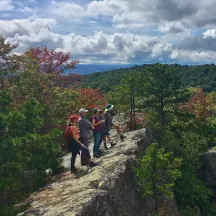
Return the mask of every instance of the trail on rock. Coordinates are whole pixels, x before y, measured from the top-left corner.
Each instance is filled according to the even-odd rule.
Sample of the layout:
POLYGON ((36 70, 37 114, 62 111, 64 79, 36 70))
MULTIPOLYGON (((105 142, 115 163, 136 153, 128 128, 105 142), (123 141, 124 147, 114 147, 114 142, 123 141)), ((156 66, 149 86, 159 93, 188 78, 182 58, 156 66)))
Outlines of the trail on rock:
MULTIPOLYGON (((45 216, 133 216, 149 216, 154 210, 154 206, 152 200, 143 200, 136 183, 132 169, 136 162, 136 158, 139 156, 144 155, 145 149, 149 146, 152 141, 152 138, 146 129, 126 133, 126 138, 123 142, 119 141, 115 147, 106 152, 107 154, 98 159, 99 165, 95 167, 91 168, 86 167, 81 169, 78 174, 74 175, 67 171, 56 177, 54 182, 31 195, 28 200, 30 201, 30 208, 26 211, 19 214, 19 216, 23 215, 30 216, 40 215, 45 216)), ((170 216, 176 216, 177 209, 176 204, 172 199, 168 204, 168 209, 170 209, 170 216)), ((64 156, 64 166, 69 169, 70 155, 64 156)), ((111 135, 115 135, 114 131, 111 135)))

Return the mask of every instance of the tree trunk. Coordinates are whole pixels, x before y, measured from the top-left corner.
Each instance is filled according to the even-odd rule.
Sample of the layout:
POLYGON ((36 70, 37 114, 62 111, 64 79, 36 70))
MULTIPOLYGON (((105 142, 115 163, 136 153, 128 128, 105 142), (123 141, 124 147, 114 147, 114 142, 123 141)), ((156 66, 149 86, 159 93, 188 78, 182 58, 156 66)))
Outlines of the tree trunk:
POLYGON ((153 162, 152 173, 151 177, 152 185, 153 195, 154 201, 155 213, 158 213, 159 212, 158 199, 156 184, 155 175, 156 171, 157 155, 157 149, 159 148, 155 147, 153 158, 153 162))
POLYGON ((42 134, 46 134, 50 129, 51 125, 49 123, 49 119, 50 121, 48 113, 48 108, 45 107, 43 111, 43 114, 44 122, 41 128, 40 129, 40 133, 42 134))
POLYGON ((135 97, 134 90, 133 88, 132 93, 133 107, 133 130, 136 129, 136 119, 135 106, 135 97))
POLYGON ((132 132, 133 128, 133 97, 132 92, 132 88, 131 86, 130 97, 130 129, 132 132))
POLYGON ((160 111, 161 119, 161 123, 164 128, 165 125, 165 118, 164 105, 164 98, 161 98, 161 104, 160 111))

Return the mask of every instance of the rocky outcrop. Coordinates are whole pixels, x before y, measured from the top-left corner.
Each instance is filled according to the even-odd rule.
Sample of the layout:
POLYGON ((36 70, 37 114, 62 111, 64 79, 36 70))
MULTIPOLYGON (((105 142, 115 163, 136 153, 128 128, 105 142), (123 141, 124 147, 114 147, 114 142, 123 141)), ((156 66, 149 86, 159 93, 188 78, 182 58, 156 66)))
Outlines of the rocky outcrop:
MULTIPOLYGON (((144 154, 146 148, 148 147, 152 140, 150 135, 145 128, 141 130, 127 133, 127 137, 124 142, 119 141, 115 147, 106 152, 106 153, 102 158, 98 160, 99 165, 93 168, 83 167, 76 176, 68 172, 66 172, 57 177, 54 182, 29 197, 30 207, 26 212, 19 214, 29 216, 34 215, 55 216, 59 215, 66 216, 144 216, 150 216, 153 208, 153 202, 150 200, 146 200, 142 199, 134 179, 134 175, 132 169, 138 156, 144 154)), ((177 209, 174 200, 170 200, 165 202, 168 204, 169 216, 177 216, 177 209)), ((70 155, 65 157, 64 165, 67 166, 70 155)))
POLYGON ((206 153, 203 155, 202 155, 201 159, 203 166, 204 179, 207 185, 211 190, 215 198, 215 202, 216 200, 216 149, 211 149, 206 153))

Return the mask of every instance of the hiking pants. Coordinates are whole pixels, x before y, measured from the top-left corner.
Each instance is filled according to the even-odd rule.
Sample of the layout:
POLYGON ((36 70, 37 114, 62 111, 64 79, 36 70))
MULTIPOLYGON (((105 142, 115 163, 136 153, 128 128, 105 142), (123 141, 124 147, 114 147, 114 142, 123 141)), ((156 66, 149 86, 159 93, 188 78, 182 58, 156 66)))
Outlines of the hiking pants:
POLYGON ((99 152, 99 150, 101 142, 101 132, 95 132, 93 133, 94 137, 94 141, 93 154, 94 156, 98 154, 99 152))
POLYGON ((87 138, 81 138, 81 141, 84 146, 88 149, 88 151, 81 151, 81 164, 85 163, 86 161, 90 160, 91 156, 90 157, 90 153, 88 147, 89 143, 89 139, 87 138))
POLYGON ((79 147, 74 151, 72 151, 71 164, 71 170, 75 167, 75 163, 77 155, 79 152, 80 149, 81 151, 81 157, 82 155, 82 154, 89 155, 90 155, 89 149, 85 147, 86 148, 82 148, 81 146, 79 147), (77 150, 78 148, 78 152, 77 150))

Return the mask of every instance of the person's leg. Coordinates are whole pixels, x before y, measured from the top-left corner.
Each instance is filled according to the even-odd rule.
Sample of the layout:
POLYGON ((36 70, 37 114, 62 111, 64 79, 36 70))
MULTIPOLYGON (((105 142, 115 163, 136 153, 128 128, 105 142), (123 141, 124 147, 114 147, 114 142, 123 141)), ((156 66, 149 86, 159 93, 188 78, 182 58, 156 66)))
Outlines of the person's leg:
POLYGON ((106 142, 106 135, 103 135, 103 139, 102 137, 103 142, 106 142))
POLYGON ((107 131, 103 131, 103 141, 104 147, 107 151, 108 149, 106 142, 107 138, 107 133, 108 135, 107 131))
POLYGON ((116 145, 117 144, 111 141, 111 137, 109 131, 107 131, 106 134, 107 139, 111 146, 112 147, 116 145))
POLYGON ((97 135, 97 153, 99 156, 101 152, 100 149, 100 144, 101 136, 101 132, 98 132, 97 135))
MULTIPOLYGON (((90 158, 85 161, 83 161, 81 165, 83 166, 86 165, 90 165, 90 167, 96 166, 98 164, 96 163, 95 162, 90 159, 92 158, 90 158)), ((85 148, 82 148, 82 152, 85 152, 86 155, 90 155, 89 149, 87 147, 83 147, 85 148)))
POLYGON ((98 147, 98 139, 97 132, 94 132, 93 134, 94 140, 93 153, 93 157, 96 157, 98 152, 97 153, 98 147))
POLYGON ((111 138, 109 134, 107 137, 108 142, 110 143, 111 142, 111 138))
POLYGON ((101 148, 102 138, 102 132, 99 132, 99 146, 98 150, 99 154, 102 154, 101 148))
POLYGON ((75 173, 77 170, 75 166, 76 156, 77 156, 77 152, 72 152, 71 163, 71 173, 75 173))
MULTIPOLYGON (((86 161, 90 160, 91 156, 90 155, 89 149, 88 151, 82 150, 81 151, 81 164, 85 163, 86 161)), ((88 149, 88 140, 86 137, 85 139, 83 138, 82 137, 81 141, 84 146, 88 149)))
POLYGON ((121 130, 119 126, 120 125, 115 125, 113 126, 115 130, 116 129, 117 132, 120 136, 121 134, 121 130))
POLYGON ((94 157, 99 157, 99 149, 100 143, 101 133, 99 132, 95 132, 94 135, 94 144, 93 153, 94 157))
POLYGON ((126 135, 125 137, 121 131, 121 129, 119 125, 115 124, 114 124, 113 128, 114 126, 114 130, 115 128, 117 132, 120 136, 121 141, 123 141, 126 137, 126 135))
POLYGON ((110 142, 111 147, 115 146, 117 144, 111 141, 111 136, 109 134, 107 137, 109 144, 110 142))

